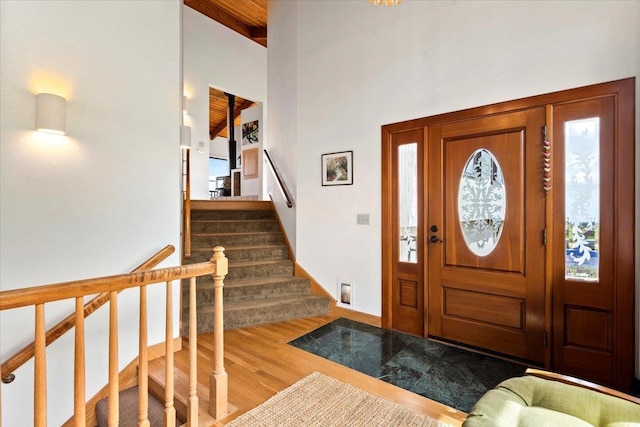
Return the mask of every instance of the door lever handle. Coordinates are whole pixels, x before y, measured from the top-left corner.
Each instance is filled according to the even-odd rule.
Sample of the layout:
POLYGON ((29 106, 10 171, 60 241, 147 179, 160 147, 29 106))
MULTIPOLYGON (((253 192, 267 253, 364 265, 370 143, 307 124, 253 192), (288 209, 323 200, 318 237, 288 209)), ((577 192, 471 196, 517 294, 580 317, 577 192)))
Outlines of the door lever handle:
POLYGON ((430 242, 433 243, 441 243, 443 242, 438 236, 434 235, 433 234, 430 238, 430 242))

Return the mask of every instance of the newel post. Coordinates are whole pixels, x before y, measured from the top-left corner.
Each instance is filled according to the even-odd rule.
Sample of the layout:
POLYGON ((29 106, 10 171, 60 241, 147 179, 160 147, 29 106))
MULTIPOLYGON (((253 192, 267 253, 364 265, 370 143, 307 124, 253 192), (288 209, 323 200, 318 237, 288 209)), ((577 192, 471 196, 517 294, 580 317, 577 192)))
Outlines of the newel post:
POLYGON ((223 342, 224 338, 223 303, 223 281, 228 272, 228 261, 223 252, 224 248, 217 245, 214 249, 214 254, 210 261, 216 265, 216 269, 213 275, 214 286, 214 369, 210 376, 210 406, 209 411, 211 416, 216 419, 220 419, 226 416, 228 412, 228 377, 224 367, 224 346, 223 342))

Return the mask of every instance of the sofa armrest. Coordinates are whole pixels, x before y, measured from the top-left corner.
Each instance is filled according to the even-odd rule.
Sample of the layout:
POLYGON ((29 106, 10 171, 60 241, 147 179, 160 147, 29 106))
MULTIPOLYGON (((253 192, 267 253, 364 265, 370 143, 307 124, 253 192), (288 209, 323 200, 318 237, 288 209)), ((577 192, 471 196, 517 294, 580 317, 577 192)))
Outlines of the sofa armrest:
POLYGON ((571 385, 577 386, 612 396, 638 404, 640 404, 640 398, 609 388, 588 381, 573 377, 552 372, 532 368, 528 368, 524 374, 539 377, 544 379, 556 381, 571 385))

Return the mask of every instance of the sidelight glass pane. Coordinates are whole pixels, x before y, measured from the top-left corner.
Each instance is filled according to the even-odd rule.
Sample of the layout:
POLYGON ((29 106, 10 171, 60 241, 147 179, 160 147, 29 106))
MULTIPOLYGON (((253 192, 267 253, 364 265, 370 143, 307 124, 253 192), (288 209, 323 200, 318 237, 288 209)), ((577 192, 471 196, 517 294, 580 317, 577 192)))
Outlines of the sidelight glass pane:
POLYGON ((565 278, 596 282, 599 278, 599 211, 600 187, 599 117, 565 122, 565 213, 566 217, 565 236, 565 278))
POLYGON ((417 229, 418 207, 418 188, 417 173, 418 167, 417 148, 417 143, 411 143, 398 146, 398 187, 400 240, 399 243, 399 262, 417 263, 417 229))
POLYGON ((484 256, 490 254, 497 245, 503 229, 506 207, 506 192, 504 184, 504 177, 500 166, 496 158, 489 150, 480 149, 471 154, 463 170, 458 195, 458 213, 462 232, 466 245, 475 255, 484 256))

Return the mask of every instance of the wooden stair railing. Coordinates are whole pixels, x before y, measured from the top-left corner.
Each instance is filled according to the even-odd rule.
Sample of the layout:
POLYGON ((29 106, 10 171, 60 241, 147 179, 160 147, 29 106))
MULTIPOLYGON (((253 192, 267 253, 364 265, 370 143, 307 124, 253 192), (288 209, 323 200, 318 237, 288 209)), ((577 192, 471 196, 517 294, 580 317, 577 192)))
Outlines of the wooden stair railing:
MULTIPOLYGON (((75 298, 76 307, 74 321, 76 328, 74 362, 74 418, 76 426, 85 426, 85 359, 84 314, 83 297, 97 292, 108 294, 110 304, 109 329, 109 379, 108 426, 117 426, 119 422, 118 331, 117 305, 119 292, 126 289, 138 287, 140 291, 139 357, 138 382, 140 396, 138 426, 149 426, 147 397, 148 393, 147 377, 148 373, 146 289, 148 285, 166 282, 166 377, 164 426, 175 427, 175 415, 173 381, 173 342, 172 289, 174 280, 190 279, 190 298, 195 299, 195 277, 212 274, 216 286, 215 317, 216 327, 214 339, 215 363, 211 378, 210 403, 212 417, 219 419, 227 415, 227 377, 223 364, 223 337, 217 333, 222 331, 223 320, 222 293, 223 281, 228 271, 228 262, 221 247, 216 247, 209 262, 120 275, 96 278, 0 292, 0 311, 29 306, 35 306, 34 383, 34 427, 45 427, 47 423, 45 303, 75 298)), ((197 337, 196 304, 192 302, 190 309, 189 341, 190 363, 189 369, 190 391, 187 426, 198 426, 198 400, 195 389, 197 371, 196 360, 197 337)))
MULTIPOLYGON (((109 293, 103 293, 98 295, 84 305, 83 309, 79 312, 76 306, 76 312, 71 314, 59 322, 48 330, 45 335, 45 345, 48 346, 72 328, 77 324, 77 318, 81 313, 85 318, 106 303, 109 299, 109 293)), ((13 356, 3 362, 0 368, 0 376, 6 384, 13 381, 12 373, 27 361, 34 357, 35 341, 20 350, 13 356)), ((134 273, 153 269, 155 267, 173 253, 175 252, 175 248, 171 245, 167 245, 132 271, 134 273)))

